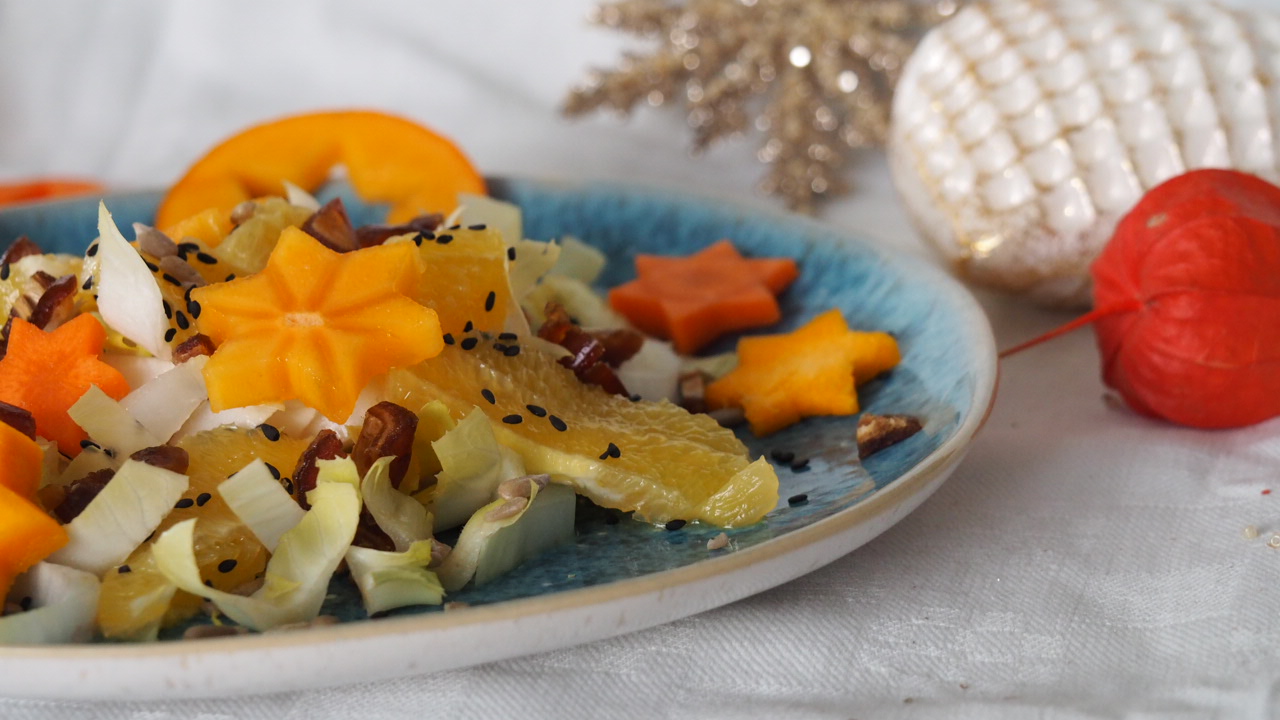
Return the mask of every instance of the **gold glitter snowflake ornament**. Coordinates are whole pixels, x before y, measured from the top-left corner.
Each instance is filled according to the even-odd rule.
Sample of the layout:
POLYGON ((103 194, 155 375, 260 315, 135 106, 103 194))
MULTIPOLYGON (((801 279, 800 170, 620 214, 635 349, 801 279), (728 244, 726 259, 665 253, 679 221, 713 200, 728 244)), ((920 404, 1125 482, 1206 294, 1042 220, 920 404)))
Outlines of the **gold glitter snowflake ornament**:
POLYGON ((765 137, 757 157, 769 167, 762 189, 781 198, 794 210, 810 212, 816 199, 848 190, 839 171, 851 149, 880 145, 887 132, 890 96, 899 71, 922 30, 956 11, 958 0, 936 0, 927 4, 900 0, 637 0, 618 0, 599 5, 595 19, 598 24, 661 42, 649 55, 628 54, 616 69, 595 72, 585 85, 570 92, 564 110, 571 117, 604 108, 627 114, 640 102, 653 106, 684 100, 696 152, 725 137, 758 131, 765 137))

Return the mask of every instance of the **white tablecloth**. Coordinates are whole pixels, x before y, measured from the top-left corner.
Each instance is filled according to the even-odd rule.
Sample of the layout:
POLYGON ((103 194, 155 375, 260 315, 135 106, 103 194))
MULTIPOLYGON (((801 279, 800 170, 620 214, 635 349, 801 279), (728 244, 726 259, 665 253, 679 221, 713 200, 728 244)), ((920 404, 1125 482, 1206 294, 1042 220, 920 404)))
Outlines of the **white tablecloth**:
MULTIPOLYGON (((1141 418, 1105 401, 1092 336, 1087 329, 1004 361, 996 408, 965 462, 934 497, 879 539, 827 567, 772 591, 682 621, 594 644, 452 672, 357 686, 219 701, 96 704, 0 700, 0 718, 408 718, 561 717, 1040 718, 1261 718, 1280 717, 1280 553, 1266 542, 1279 525, 1280 421, 1231 432, 1193 432, 1141 418), (1242 531, 1252 524, 1262 535, 1249 541, 1242 531)), ((565 93, 591 66, 615 64, 622 48, 644 45, 586 24, 590 0, 385 2, 26 2, 0 1, 0 177, 67 172, 99 177, 119 187, 162 186, 211 143, 248 123, 307 108, 365 106, 396 111, 428 123, 461 143, 486 173, 635 180, 773 204, 756 194, 755 139, 729 143, 691 159, 682 118, 675 110, 644 111, 625 124, 605 115, 569 122, 557 113, 565 93)), ((867 152, 851 173, 858 192, 823 209, 822 218, 857 235, 935 260, 910 228, 890 186, 882 156, 867 152)), ((1006 346, 1057 325, 1068 316, 983 294, 1000 345, 1006 346)))

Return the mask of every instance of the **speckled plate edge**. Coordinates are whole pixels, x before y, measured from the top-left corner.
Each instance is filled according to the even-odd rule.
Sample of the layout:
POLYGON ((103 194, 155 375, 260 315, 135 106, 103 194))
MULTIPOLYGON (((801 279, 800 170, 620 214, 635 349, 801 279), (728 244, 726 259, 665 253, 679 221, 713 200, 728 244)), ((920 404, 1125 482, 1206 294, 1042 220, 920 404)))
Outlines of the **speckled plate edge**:
MULTIPOLYGON (((144 699, 222 697, 284 691, 393 678, 458 668, 571 646, 647 628, 718 607, 792 580, 834 561, 879 535, 926 500, 960 463, 994 403, 998 367, 994 339, 986 315, 968 291, 939 268, 900 254, 872 248, 890 267, 929 286, 969 329, 975 343, 963 349, 975 374, 968 412, 953 435, 913 468, 857 504, 831 516, 758 545, 682 567, 602 585, 442 613, 405 616, 284 633, 141 645, 107 644, 0 648, 0 695, 66 699, 144 699)), ((808 219, 739 206, 744 214, 821 228, 824 234, 844 234, 808 219)), ((671 192, 637 186, 634 191, 661 197, 671 192)), ((586 185, 549 180, 548 186, 586 185)))

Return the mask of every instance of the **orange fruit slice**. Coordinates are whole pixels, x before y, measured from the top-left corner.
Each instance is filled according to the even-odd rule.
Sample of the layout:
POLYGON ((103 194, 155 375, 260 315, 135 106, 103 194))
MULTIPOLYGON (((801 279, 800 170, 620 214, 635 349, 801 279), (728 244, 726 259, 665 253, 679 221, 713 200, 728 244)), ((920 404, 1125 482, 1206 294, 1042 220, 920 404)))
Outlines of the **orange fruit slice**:
POLYGON ((388 222, 400 223, 427 212, 453 212, 459 192, 483 194, 486 186, 481 175, 457 146, 439 134, 406 119, 373 111, 337 111, 297 115, 250 127, 213 148, 170 189, 157 210, 156 225, 165 228, 211 207, 228 212, 242 201, 261 196, 283 194, 283 180, 312 192, 327 180, 334 166, 344 164, 350 181, 362 199, 392 204, 388 222))
POLYGON ((635 402, 583 383, 546 353, 525 343, 523 338, 495 340, 472 335, 426 362, 388 374, 390 399, 412 409, 439 399, 457 419, 478 406, 492 421, 500 442, 519 452, 529 473, 547 473, 599 505, 633 512, 650 521, 699 520, 726 527, 754 523, 777 505, 778 482, 772 467, 763 458, 751 463, 746 448, 733 433, 706 415, 694 415, 671 403, 635 402), (521 347, 517 354, 499 348, 521 347))
MULTIPOLYGON (((276 441, 268 438, 261 430, 224 427, 187 436, 175 444, 188 451, 190 483, 188 491, 153 534, 155 538, 177 523, 190 518, 199 518, 195 526, 195 552, 202 576, 218 590, 232 591, 256 578, 264 569, 269 553, 227 506, 216 489, 221 482, 257 458, 277 468, 285 478, 292 472, 308 442, 281 434, 276 441)), ((149 542, 136 550, 119 569, 108 571, 103 580, 97 618, 103 637, 115 639, 142 639, 159 627, 171 625, 197 613, 202 599, 183 592, 173 593, 172 585, 156 570, 149 542)))
POLYGON ((512 301, 507 271, 507 246, 501 234, 492 228, 471 229, 459 228, 439 231, 432 236, 424 235, 419 243, 419 255, 423 261, 424 271, 413 299, 436 311, 443 332, 459 337, 472 329, 497 333, 501 331, 512 301))

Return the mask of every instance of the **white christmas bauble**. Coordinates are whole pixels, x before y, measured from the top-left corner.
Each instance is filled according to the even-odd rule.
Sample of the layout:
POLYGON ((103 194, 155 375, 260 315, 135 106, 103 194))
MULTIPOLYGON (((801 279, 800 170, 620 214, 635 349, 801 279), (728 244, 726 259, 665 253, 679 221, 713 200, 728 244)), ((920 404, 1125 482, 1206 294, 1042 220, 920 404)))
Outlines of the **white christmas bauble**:
POLYGON ((1178 3, 1155 0, 994 0, 970 5, 927 34, 909 60, 895 92, 889 146, 895 184, 920 231, 943 252, 962 276, 981 284, 1021 293, 1051 305, 1085 305, 1090 299, 1089 265, 1110 238, 1117 222, 1151 187, 1194 168, 1235 168, 1275 181, 1280 174, 1280 16, 1268 12, 1236 10, 1211 2, 1178 3))

